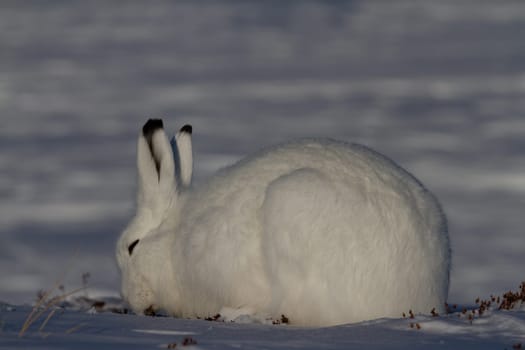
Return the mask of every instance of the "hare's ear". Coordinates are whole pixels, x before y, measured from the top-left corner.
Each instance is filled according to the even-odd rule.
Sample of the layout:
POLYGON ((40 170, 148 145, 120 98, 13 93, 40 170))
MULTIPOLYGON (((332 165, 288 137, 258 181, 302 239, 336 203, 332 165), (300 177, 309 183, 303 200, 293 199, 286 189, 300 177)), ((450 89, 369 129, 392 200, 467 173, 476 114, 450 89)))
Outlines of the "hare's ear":
POLYGON ((138 203, 139 207, 147 207, 155 212, 161 211, 167 207, 173 196, 176 192, 176 188, 174 162, 172 151, 169 142, 163 129, 163 123, 161 119, 149 119, 143 127, 138 139, 138 146, 137 161, 139 184, 139 194, 138 203))
POLYGON ((171 142, 175 159, 177 178, 182 186, 187 187, 191 185, 193 168, 192 149, 192 125, 184 125, 176 134, 172 139, 171 142))

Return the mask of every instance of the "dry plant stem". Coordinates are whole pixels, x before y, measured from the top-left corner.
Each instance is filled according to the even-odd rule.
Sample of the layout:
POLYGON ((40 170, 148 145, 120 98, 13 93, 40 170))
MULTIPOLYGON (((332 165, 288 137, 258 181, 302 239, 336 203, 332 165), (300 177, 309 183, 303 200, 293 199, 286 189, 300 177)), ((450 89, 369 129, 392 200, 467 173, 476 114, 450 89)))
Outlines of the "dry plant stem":
POLYGON ((42 333, 44 329, 48 322, 54 314, 56 311, 56 309, 53 309, 48 315, 45 320, 42 324, 40 328, 39 327, 39 332, 42 333))
POLYGON ((54 290, 58 288, 60 284, 60 279, 58 279, 55 283, 55 285, 49 290, 45 292, 43 296, 39 299, 32 309, 31 313, 29 314, 24 323, 19 333, 19 337, 23 336, 23 335, 27 329, 39 316, 35 318, 34 317, 35 314, 37 310, 38 310, 51 294, 54 290))
POLYGON ((87 324, 83 323, 81 323, 65 331, 65 334, 70 334, 76 331, 87 324))
MULTIPOLYGON (((30 326, 37 320, 47 311, 52 307, 62 301, 69 296, 79 292, 86 288, 84 287, 75 290, 71 292, 53 298, 46 303, 42 310, 35 314, 37 307, 40 307, 44 301, 38 303, 33 309, 29 316, 27 318, 18 335, 20 337, 22 337, 30 326)), ((45 294, 48 295, 48 293, 45 294)), ((44 300, 44 298, 41 299, 44 300)))
MULTIPOLYGON (((67 264, 68 268, 65 269, 60 277, 56 281, 52 288, 45 292, 43 296, 39 299, 32 309, 31 313, 27 317, 18 335, 20 337, 22 337, 32 323, 38 319, 41 316, 42 312, 38 313, 37 316, 34 316, 37 311, 53 292, 59 287, 72 266, 72 264, 67 264)), ((70 260, 76 257, 77 253, 76 250, 70 260)), ((46 305, 44 311, 48 309, 53 305, 46 305)))

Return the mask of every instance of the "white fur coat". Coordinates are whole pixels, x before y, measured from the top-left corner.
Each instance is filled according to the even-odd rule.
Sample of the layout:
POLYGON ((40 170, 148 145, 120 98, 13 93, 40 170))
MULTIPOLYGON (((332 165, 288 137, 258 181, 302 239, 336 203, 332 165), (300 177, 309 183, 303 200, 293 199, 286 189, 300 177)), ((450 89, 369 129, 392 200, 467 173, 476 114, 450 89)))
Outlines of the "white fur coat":
POLYGON ((436 198, 413 176, 384 156, 363 146, 325 139, 305 139, 271 147, 220 171, 201 187, 192 189, 191 127, 185 125, 173 140, 173 152, 159 120, 149 120, 138 139, 138 166, 139 176, 137 214, 122 234, 117 247, 117 258, 122 274, 122 294, 136 313, 149 309, 161 309, 175 316, 186 317, 206 317, 215 315, 225 308, 238 309, 257 317, 278 319, 283 315, 296 325, 325 326, 384 317, 399 317, 403 312, 428 313, 433 309, 442 310, 448 294, 450 259, 450 249, 445 217, 436 198))

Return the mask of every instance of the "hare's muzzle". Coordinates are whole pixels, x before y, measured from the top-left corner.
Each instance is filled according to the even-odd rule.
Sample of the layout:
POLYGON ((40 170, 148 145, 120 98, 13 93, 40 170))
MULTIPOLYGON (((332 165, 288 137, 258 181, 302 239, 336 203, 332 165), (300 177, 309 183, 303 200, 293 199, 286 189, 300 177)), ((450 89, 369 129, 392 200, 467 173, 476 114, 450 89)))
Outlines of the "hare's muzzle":
POLYGON ((147 316, 156 316, 158 310, 153 306, 155 305, 151 305, 143 311, 143 314, 147 316))

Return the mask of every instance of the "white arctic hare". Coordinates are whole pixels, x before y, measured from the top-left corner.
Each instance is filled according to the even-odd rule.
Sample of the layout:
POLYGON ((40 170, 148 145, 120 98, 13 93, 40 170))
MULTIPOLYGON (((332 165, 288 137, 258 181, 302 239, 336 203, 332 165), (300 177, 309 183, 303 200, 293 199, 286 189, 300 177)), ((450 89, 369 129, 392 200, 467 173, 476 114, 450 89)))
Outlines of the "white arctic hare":
POLYGON ((138 138, 138 199, 136 215, 119 239, 116 256, 122 273, 122 294, 136 313, 160 309, 178 317, 204 317, 216 315, 223 308, 238 309, 258 316, 277 319, 284 315, 295 325, 325 326, 384 317, 398 317, 407 310, 428 314, 432 309, 442 310, 447 297, 449 281, 450 251, 445 217, 436 199, 414 177, 387 158, 363 146, 323 139, 306 139, 269 148, 222 170, 198 189, 190 188, 192 168, 191 126, 183 127, 169 145, 160 120, 148 120, 138 138))

